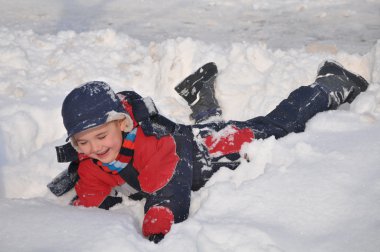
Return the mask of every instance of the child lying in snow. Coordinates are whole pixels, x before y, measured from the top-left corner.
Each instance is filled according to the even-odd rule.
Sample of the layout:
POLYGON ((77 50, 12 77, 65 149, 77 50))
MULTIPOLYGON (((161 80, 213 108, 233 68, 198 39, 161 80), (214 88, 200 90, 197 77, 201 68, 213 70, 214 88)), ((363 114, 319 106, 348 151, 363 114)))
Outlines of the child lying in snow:
POLYGON ((315 82, 311 85, 301 87, 295 90, 272 111, 268 115, 254 118, 246 121, 206 122, 211 117, 222 113, 214 94, 214 82, 217 75, 217 66, 213 63, 206 64, 179 84, 175 89, 188 103, 192 110, 191 116, 197 123, 193 125, 177 124, 158 114, 153 102, 148 98, 142 98, 134 92, 126 91, 115 94, 106 83, 97 81, 86 83, 70 92, 63 102, 62 111, 63 121, 71 144, 57 147, 58 161, 71 161, 66 177, 59 177, 47 186, 58 196, 75 186, 77 195, 71 203, 76 206, 95 207, 107 209, 121 202, 121 198, 112 194, 113 189, 127 193, 134 199, 146 198, 144 218, 142 228, 143 235, 157 243, 168 233, 173 223, 184 221, 188 217, 191 190, 199 190, 222 165, 234 170, 239 164, 239 151, 243 143, 272 136, 279 138, 291 133, 304 131, 306 122, 318 112, 335 109, 342 103, 352 102, 359 93, 365 91, 369 85, 365 79, 348 71, 335 62, 326 61, 319 68, 315 82))

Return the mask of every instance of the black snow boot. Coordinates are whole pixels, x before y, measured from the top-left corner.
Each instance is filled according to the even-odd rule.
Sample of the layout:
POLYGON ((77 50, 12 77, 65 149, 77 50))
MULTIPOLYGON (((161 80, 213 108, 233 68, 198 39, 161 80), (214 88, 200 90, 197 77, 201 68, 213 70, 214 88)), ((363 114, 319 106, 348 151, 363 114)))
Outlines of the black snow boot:
POLYGON ((342 66, 338 63, 333 61, 326 61, 319 67, 315 84, 321 88, 325 92, 329 95, 329 107, 333 108, 337 108, 341 104, 346 102, 350 103, 362 92, 366 90, 369 84, 364 78, 351 72, 347 70, 342 66))
POLYGON ((195 72, 189 76, 179 84, 175 88, 176 92, 185 99, 193 112, 190 116, 190 118, 195 120, 196 124, 197 123, 204 121, 213 116, 218 116, 222 114, 221 110, 215 95, 214 83, 218 73, 217 67, 215 63, 211 62, 206 64, 200 68, 195 72))

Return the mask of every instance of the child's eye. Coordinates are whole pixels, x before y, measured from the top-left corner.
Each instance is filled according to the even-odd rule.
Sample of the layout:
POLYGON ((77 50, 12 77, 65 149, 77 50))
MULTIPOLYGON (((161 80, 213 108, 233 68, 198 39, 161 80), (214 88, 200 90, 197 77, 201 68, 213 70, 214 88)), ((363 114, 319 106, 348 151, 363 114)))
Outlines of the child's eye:
POLYGON ((88 142, 84 141, 79 141, 81 142, 77 142, 79 146, 80 145, 84 145, 88 142))
POLYGON ((100 139, 100 140, 105 138, 106 136, 107 135, 102 135, 97 138, 100 139))

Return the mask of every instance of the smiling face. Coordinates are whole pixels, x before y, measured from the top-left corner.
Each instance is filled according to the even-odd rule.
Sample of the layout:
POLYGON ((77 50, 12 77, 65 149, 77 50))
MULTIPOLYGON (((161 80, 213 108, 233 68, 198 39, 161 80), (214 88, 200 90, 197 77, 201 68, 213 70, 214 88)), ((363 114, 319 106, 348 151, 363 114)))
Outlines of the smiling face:
POLYGON ((122 131, 126 128, 125 120, 119 120, 115 121, 112 121, 95 128, 89 129, 78 133, 74 135, 74 141, 78 148, 81 153, 83 153, 91 158, 96 159, 104 163, 108 163, 114 161, 118 155, 122 144, 122 131))

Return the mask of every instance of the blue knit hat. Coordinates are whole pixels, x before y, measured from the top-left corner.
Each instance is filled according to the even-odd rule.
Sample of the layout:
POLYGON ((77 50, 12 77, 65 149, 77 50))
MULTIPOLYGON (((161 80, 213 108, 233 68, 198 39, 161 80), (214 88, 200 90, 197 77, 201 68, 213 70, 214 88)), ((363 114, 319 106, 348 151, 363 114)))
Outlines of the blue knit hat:
POLYGON ((68 137, 67 137, 66 141, 75 134, 80 132, 103 124, 107 122, 119 119, 127 118, 127 127, 126 131, 131 131, 133 123, 131 118, 127 111, 124 108, 121 101, 108 84, 100 81, 93 81, 84 84, 76 88, 69 93, 64 100, 61 113, 63 118, 63 122, 66 129, 68 137))

